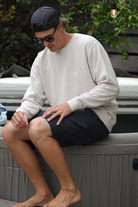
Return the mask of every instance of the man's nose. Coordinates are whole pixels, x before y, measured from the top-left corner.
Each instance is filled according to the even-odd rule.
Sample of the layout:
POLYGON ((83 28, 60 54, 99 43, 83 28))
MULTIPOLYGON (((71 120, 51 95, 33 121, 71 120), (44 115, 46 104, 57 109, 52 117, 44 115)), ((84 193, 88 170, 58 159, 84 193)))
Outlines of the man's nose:
POLYGON ((44 40, 44 46, 47 47, 50 43, 48 41, 44 40))

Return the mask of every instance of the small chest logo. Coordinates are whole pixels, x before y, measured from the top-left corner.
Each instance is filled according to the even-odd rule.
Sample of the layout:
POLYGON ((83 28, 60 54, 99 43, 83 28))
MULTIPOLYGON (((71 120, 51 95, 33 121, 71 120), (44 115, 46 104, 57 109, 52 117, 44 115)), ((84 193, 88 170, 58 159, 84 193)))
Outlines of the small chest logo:
POLYGON ((70 78, 77 78, 81 77, 82 74, 80 70, 75 68, 76 69, 72 69, 69 73, 70 78))

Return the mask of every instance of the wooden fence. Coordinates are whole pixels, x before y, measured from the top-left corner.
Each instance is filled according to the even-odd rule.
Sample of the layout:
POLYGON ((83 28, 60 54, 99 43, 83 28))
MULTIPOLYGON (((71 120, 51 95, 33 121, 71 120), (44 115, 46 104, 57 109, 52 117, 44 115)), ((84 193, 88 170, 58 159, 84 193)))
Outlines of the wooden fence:
MULTIPOLYGON (((126 48, 128 51, 129 57, 134 57, 135 59, 136 60, 129 59, 126 63, 123 59, 122 61, 123 56, 119 54, 116 48, 112 48, 107 44, 108 45, 103 45, 106 50, 108 53, 111 61, 114 68, 118 68, 124 70, 133 74, 137 74, 138 76, 138 28, 136 29, 129 29, 127 32, 127 37, 130 38, 129 43, 132 46, 126 48)), ((122 40, 126 38, 123 36, 119 36, 120 40, 122 40)))
MULTIPOLYGON (((122 40, 126 38, 126 36, 131 39, 129 41, 129 42, 131 46, 130 48, 126 48, 128 51, 129 57, 134 57, 135 59, 136 60, 129 59, 126 63, 123 59, 122 61, 123 56, 120 54, 116 48, 111 48, 110 45, 106 44, 103 45, 109 56, 112 64, 113 66, 113 68, 117 68, 123 70, 132 74, 134 74, 138 75, 138 28, 134 29, 129 29, 127 32, 127 36, 120 35, 120 40, 122 40)), ((42 6, 49 6, 55 8, 59 13, 61 12, 61 8, 59 3, 58 0, 41 0, 39 7, 42 6)), ((24 18, 25 18, 32 8, 30 4, 30 7, 28 4, 23 7, 22 6, 22 11, 24 14, 24 18)), ((98 2, 98 0, 88 0, 88 2, 98 2)), ((110 30, 110 27, 108 27, 107 30, 105 28, 105 32, 110 30)), ((14 0, 10 0, 12 1, 14 0)))

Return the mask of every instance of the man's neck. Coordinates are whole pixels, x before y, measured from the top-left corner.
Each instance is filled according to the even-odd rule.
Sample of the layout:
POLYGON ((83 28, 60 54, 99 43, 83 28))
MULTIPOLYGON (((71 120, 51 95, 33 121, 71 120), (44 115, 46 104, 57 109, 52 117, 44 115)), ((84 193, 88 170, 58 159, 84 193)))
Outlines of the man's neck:
POLYGON ((63 31, 63 41, 64 39, 61 49, 65 47, 70 41, 72 38, 74 34, 67 33, 63 31))

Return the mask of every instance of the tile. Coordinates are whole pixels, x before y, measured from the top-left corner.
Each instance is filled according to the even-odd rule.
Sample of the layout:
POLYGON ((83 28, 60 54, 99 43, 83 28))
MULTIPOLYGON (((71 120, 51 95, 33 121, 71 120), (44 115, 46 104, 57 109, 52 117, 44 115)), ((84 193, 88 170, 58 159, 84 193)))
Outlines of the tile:
POLYGON ((16 204, 17 202, 10 201, 6 200, 0 199, 0 207, 11 207, 11 206, 16 204))

